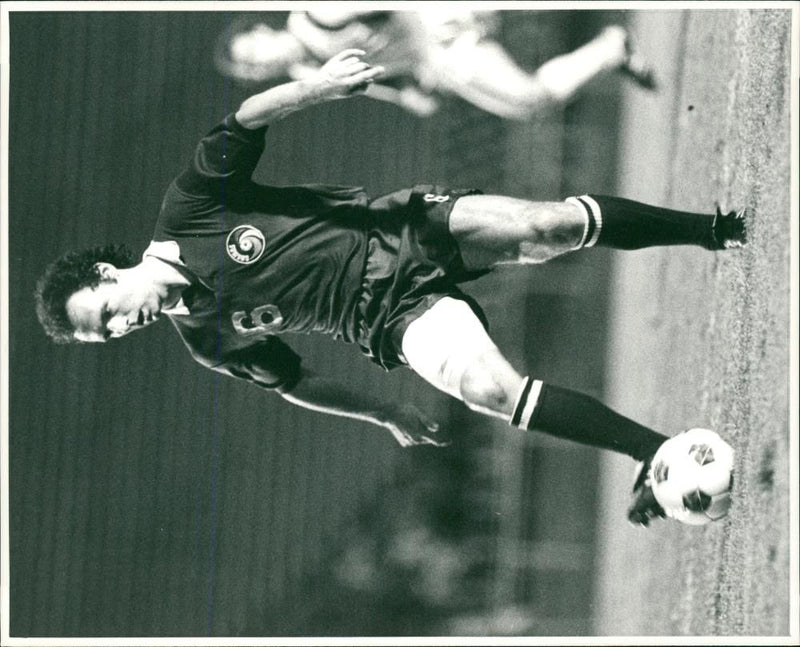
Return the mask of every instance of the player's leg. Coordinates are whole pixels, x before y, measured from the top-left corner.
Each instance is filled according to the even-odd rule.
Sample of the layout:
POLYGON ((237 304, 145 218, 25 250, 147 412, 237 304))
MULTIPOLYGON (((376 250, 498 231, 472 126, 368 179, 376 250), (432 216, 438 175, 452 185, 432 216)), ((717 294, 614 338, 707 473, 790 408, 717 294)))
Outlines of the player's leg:
POLYGON ((379 83, 371 83, 365 92, 365 96, 374 99, 395 104, 420 117, 427 117, 438 111, 439 103, 436 98, 421 91, 413 85, 403 86, 397 88, 379 83))
POLYGON ((632 523, 647 526, 652 518, 666 516, 654 497, 648 479, 649 461, 667 437, 637 423, 613 411, 591 396, 522 376, 515 370, 498 349, 471 308, 462 300, 444 297, 408 325, 402 339, 402 353, 407 364, 424 379, 439 389, 461 400, 471 409, 502 420, 522 430, 534 430, 583 444, 626 454, 641 462, 634 487, 634 500, 628 511, 628 518, 632 523))
POLYGON ((551 59, 538 68, 535 73, 536 81, 550 94, 560 101, 566 101, 573 97, 576 92, 600 74, 610 70, 619 70, 643 87, 649 89, 656 88, 654 71, 633 51, 630 38, 626 30, 622 26, 614 25, 605 28, 600 34, 586 44, 571 52, 551 59))
POLYGON ((456 241, 466 266, 471 269, 482 268, 503 263, 539 263, 578 248, 585 229, 585 215, 578 206, 567 202, 536 202, 510 197, 478 194, 459 197, 453 206, 448 221, 449 231, 456 241))
POLYGON ((439 91, 455 95, 483 110, 506 119, 528 119, 534 114, 559 103, 559 99, 549 92, 536 77, 518 66, 499 44, 490 41, 468 42, 462 47, 457 43, 447 48, 438 48, 433 51, 430 62, 432 83, 439 91))
POLYGON ((627 454, 638 460, 649 459, 666 437, 616 413, 591 396, 522 376, 508 362, 491 339, 477 316, 465 301, 445 296, 408 325, 402 339, 402 352, 407 364, 429 383, 461 400, 471 409, 502 420, 520 429, 541 431, 569 440, 627 454))
POLYGON ((549 60, 531 74, 520 67, 497 42, 486 40, 457 39, 450 47, 433 50, 431 66, 436 68, 435 75, 437 88, 457 95, 483 109, 505 118, 524 119, 545 108, 568 101, 584 86, 599 75, 610 70, 623 69, 646 87, 653 87, 653 74, 629 52, 627 35, 623 27, 613 26, 606 29, 591 41, 573 51, 549 60))
POLYGON ((483 268, 500 263, 532 263, 543 262, 567 252, 594 245, 628 250, 661 245, 699 245, 710 251, 743 245, 746 239, 745 210, 727 213, 705 214, 672 210, 612 196, 591 195, 569 198, 564 202, 535 202, 503 196, 483 195, 468 195, 458 198, 451 211, 448 226, 458 244, 467 269, 483 268))

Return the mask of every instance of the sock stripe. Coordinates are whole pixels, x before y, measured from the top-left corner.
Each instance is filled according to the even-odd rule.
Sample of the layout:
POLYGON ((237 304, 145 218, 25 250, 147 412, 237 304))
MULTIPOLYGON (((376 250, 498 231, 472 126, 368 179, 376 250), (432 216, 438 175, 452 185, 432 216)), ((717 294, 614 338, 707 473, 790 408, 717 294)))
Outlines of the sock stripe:
POLYGON ((583 213, 585 222, 582 236, 578 244, 572 249, 576 250, 581 249, 585 244, 590 232, 593 227, 593 217, 587 205, 578 197, 568 197, 565 201, 580 208, 583 213))
POLYGON ((533 415, 538 403, 543 384, 540 380, 532 380, 532 386, 528 395, 526 405, 525 405, 521 416, 519 426, 525 429, 529 429, 533 415))
POLYGON ((520 429, 529 429, 530 423, 532 419, 538 403, 543 384, 542 380, 533 380, 529 377, 526 377, 520 390, 509 424, 520 429))
POLYGON ((590 246, 590 242, 597 228, 596 218, 590 205, 583 197, 576 198, 583 206, 587 214, 587 226, 585 230, 582 242, 582 246, 590 246))
POLYGON ((525 377, 513 409, 511 418, 509 422, 510 426, 519 426, 519 421, 521 417, 525 402, 526 403, 528 394, 532 385, 532 381, 529 377, 525 377))
POLYGON ((579 198, 588 204, 594 219, 595 225, 594 231, 587 237, 588 239, 585 244, 586 247, 592 247, 597 243, 603 226, 602 212, 598 203, 589 195, 586 195, 579 198))
POLYGON ((570 197, 565 201, 581 208, 585 218, 585 224, 583 234, 580 241, 577 246, 572 249, 576 250, 585 247, 591 247, 596 244, 601 232, 603 223, 602 216, 602 211, 598 203, 588 195, 570 197))

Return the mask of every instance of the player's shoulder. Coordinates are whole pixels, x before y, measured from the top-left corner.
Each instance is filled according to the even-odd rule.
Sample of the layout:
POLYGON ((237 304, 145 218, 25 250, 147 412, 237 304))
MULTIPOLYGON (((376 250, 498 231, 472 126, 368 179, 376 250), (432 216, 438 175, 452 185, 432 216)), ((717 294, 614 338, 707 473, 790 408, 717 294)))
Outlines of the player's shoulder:
POLYGON ((202 209, 200 203, 207 203, 211 198, 197 183, 183 173, 172 180, 165 191, 160 205, 156 227, 157 231, 171 232, 176 234, 191 226, 192 214, 202 209))

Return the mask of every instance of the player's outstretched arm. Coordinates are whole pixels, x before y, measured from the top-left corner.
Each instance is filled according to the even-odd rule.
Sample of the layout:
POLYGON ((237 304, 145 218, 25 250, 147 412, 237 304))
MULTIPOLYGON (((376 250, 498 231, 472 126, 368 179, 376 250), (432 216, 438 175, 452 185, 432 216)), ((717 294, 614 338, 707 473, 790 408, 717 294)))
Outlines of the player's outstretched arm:
POLYGON ((303 375, 299 382, 288 392, 280 393, 285 400, 308 409, 329 414, 368 422, 390 431, 399 444, 404 447, 427 444, 437 446, 447 446, 448 442, 437 439, 439 426, 426 415, 411 404, 388 403, 361 392, 357 393, 336 381, 315 374, 308 369, 303 367, 303 375))
POLYGON ((332 100, 350 97, 363 92, 384 70, 379 66, 374 67, 360 59, 365 51, 357 49, 347 49, 333 57, 314 73, 303 79, 276 86, 249 98, 244 101, 236 113, 236 120, 245 128, 256 129, 274 122, 296 111, 312 105, 332 100))

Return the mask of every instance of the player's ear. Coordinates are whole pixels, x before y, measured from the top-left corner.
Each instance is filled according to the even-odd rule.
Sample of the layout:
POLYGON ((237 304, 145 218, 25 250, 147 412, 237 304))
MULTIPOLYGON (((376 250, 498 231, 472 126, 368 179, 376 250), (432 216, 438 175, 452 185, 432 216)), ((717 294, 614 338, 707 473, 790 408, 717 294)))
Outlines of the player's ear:
POLYGON ((113 264, 105 262, 98 262, 94 264, 94 268, 103 280, 115 281, 118 275, 118 270, 113 264))

